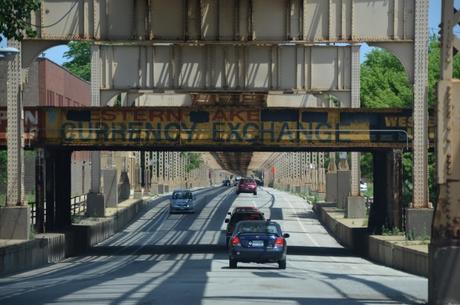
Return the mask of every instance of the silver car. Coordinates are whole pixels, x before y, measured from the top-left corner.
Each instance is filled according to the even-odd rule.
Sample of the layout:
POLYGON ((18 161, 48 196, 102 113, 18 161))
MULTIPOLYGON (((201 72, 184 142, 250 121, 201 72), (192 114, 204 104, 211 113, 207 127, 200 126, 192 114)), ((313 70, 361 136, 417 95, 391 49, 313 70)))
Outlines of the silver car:
POLYGON ((170 208, 170 213, 181 212, 189 212, 194 213, 195 209, 195 197, 191 191, 189 190, 175 190, 172 195, 171 197, 170 208))

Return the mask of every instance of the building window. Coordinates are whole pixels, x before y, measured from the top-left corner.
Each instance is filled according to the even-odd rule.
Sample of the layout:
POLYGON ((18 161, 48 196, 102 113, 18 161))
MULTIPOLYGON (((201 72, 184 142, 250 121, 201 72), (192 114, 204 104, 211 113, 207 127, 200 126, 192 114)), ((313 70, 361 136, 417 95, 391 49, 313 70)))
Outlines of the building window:
POLYGON ((49 106, 53 106, 55 105, 54 102, 54 92, 51 90, 47 90, 47 103, 49 106))
POLYGON ((58 95, 58 102, 60 107, 64 106, 63 105, 63 96, 59 94, 58 95))

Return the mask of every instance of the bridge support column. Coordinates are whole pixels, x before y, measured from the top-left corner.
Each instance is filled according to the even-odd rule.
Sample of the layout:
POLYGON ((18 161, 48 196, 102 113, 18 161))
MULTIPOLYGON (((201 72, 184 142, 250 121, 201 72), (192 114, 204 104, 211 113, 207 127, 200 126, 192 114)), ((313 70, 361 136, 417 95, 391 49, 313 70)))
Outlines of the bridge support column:
POLYGON ((137 156, 134 168, 134 194, 134 198, 137 199, 141 199, 143 195, 142 186, 141 187, 142 179, 142 171, 140 159, 141 159, 140 156, 137 156))
POLYGON ((120 180, 118 186, 118 202, 120 202, 129 199, 130 195, 130 182, 128 174, 129 173, 125 170, 123 170, 120 175, 120 180))
POLYGON ((71 225, 71 151, 65 150, 47 150, 44 152, 45 160, 45 186, 46 208, 46 215, 45 228, 47 232, 65 229, 67 227, 71 225))
POLYGON ((342 209, 346 209, 348 196, 350 195, 351 189, 351 172, 349 167, 347 153, 339 153, 339 161, 337 173, 337 207, 342 209))
POLYGON ((337 188, 338 184, 337 177, 336 153, 334 152, 329 154, 329 158, 328 171, 326 175, 326 196, 325 200, 328 202, 332 202, 337 203, 337 188))
MULTIPOLYGON (((103 194, 101 192, 101 156, 99 151, 93 151, 91 154, 91 184, 90 191, 87 196, 87 214, 91 217, 105 217, 105 203, 103 194)), ((102 68, 100 60, 100 46, 92 45, 91 50, 91 106, 101 106, 101 98, 100 93, 102 68)))
POLYGON ((109 168, 111 169, 105 169, 102 171, 103 173, 104 188, 103 186, 104 197, 106 202, 106 207, 116 207, 119 201, 118 182, 119 175, 118 174, 118 170, 114 168, 109 168))
MULTIPOLYGON (((28 205, 24 205, 24 193, 23 189, 24 171, 24 158, 23 145, 22 98, 20 93, 21 73, 21 54, 13 55, 12 59, 6 58, 8 66, 6 90, 7 100, 7 192, 6 207, 0 208, 0 238, 9 239, 28 239, 30 231, 30 211, 28 205)), ((9 41, 9 46, 21 50, 21 42, 9 41)))
POLYGON ((71 151, 63 150, 56 151, 55 165, 54 169, 56 193, 55 198, 55 227, 58 231, 66 228, 70 226, 72 222, 71 217, 71 151))
POLYGON ((45 191, 46 213, 45 230, 48 232, 53 230, 55 225, 55 180, 54 171, 55 165, 54 161, 55 157, 55 152, 51 150, 45 150, 44 154, 45 160, 45 191))
POLYGON ((371 233, 381 234, 383 228, 397 228, 401 229, 402 223, 402 160, 400 151, 378 151, 373 154, 374 200, 371 206, 369 214, 369 223, 368 228, 371 233))
POLYGON ((35 223, 34 227, 36 233, 41 233, 45 232, 45 193, 46 187, 45 182, 46 172, 46 168, 45 153, 43 148, 36 149, 35 172, 35 223))
POLYGON ((104 196, 100 190, 100 175, 101 171, 100 164, 100 152, 91 152, 91 186, 90 191, 87 196, 87 212, 88 216, 93 217, 105 217, 105 203, 104 196))
POLYGON ((442 0, 442 12, 441 73, 441 80, 438 84, 437 157, 438 166, 437 173, 439 192, 433 219, 429 252, 429 304, 436 305, 460 304, 460 245, 460 144, 459 140, 460 130, 460 83, 457 79, 453 80, 454 62, 453 57, 455 53, 454 47, 460 42, 458 37, 453 36, 453 28, 457 25, 459 16, 458 7, 454 11, 454 0, 442 0))
POLYGON ((351 183, 351 171, 348 169, 338 169, 337 174, 337 207, 341 209, 346 209, 348 197, 350 193, 351 183))
POLYGON ((366 211, 367 211, 364 197, 361 196, 360 191, 360 166, 359 157, 360 159, 359 153, 355 152, 351 152, 351 181, 350 196, 348 196, 347 201, 346 214, 346 218, 366 218, 366 211))

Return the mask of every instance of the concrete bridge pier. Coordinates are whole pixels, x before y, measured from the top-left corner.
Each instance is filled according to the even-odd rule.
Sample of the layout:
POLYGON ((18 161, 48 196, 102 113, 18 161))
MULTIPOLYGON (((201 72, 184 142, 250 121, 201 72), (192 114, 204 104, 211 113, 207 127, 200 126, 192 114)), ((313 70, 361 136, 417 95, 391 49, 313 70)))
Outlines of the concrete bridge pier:
POLYGON ((335 156, 335 151, 334 153, 330 153, 329 157, 329 161, 328 168, 326 175, 326 196, 325 200, 328 202, 337 202, 337 168, 335 156))
POLYGON ((87 195, 87 215, 91 217, 105 217, 105 201, 104 196, 101 192, 100 185, 100 171, 101 173, 100 164, 100 156, 98 152, 91 152, 91 187, 90 191, 87 195))

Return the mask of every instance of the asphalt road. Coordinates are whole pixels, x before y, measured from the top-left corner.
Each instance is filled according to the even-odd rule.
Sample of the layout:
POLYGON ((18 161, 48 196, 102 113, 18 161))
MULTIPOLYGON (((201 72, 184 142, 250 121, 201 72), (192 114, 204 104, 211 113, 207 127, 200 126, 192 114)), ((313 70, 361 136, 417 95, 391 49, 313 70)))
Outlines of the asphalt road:
POLYGON ((427 301, 427 280, 422 278, 379 265, 352 255, 338 244, 319 223, 308 204, 300 198, 290 194, 267 188, 259 189, 258 195, 247 194, 235 195, 233 188, 218 188, 200 192, 198 196, 198 211, 194 214, 168 214, 168 197, 153 200, 137 220, 124 230, 97 246, 86 256, 71 258, 57 264, 0 279, 0 305, 35 305, 108 304, 112 305, 131 304, 232 304, 342 304, 346 305, 379 304, 419 304, 427 301), (288 241, 290 251, 286 270, 279 270, 276 264, 238 264, 238 269, 228 269, 228 260, 225 252, 224 221, 227 213, 234 206, 255 205, 262 209, 266 216, 280 223, 284 231, 291 235, 288 241))

